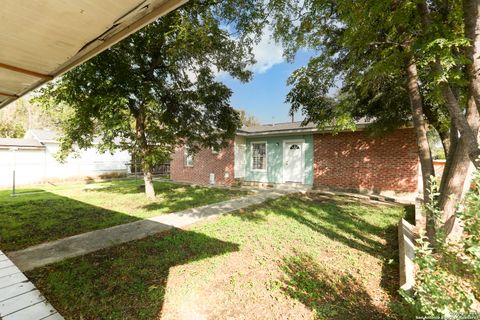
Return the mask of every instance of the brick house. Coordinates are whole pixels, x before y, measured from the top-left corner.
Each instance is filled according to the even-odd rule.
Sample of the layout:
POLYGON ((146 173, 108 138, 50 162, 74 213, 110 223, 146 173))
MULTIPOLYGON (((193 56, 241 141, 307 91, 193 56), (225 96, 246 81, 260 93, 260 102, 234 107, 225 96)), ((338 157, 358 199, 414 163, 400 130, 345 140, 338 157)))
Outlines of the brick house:
POLYGON ((380 137, 372 137, 364 131, 366 124, 358 124, 356 131, 343 132, 333 135, 329 129, 321 131, 314 125, 301 126, 299 122, 288 123, 242 128, 228 147, 218 152, 205 148, 193 156, 180 147, 175 151, 171 164, 171 180, 207 184, 231 185, 236 179, 251 184, 266 185, 299 184, 309 187, 339 190, 351 190, 382 193, 401 193, 414 194, 418 191, 419 163, 414 128, 401 128, 380 137))

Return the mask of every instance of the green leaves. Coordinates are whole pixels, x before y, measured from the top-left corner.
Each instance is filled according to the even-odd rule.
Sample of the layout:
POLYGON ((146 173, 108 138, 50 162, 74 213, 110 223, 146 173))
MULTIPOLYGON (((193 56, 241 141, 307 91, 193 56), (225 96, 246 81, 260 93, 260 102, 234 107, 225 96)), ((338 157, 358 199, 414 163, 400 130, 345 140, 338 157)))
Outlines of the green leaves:
POLYGON ((438 89, 439 82, 449 82, 463 102, 467 79, 464 68, 471 63, 464 56, 465 49, 469 44, 464 34, 461 2, 430 1, 425 3, 429 12, 430 23, 428 28, 422 22, 421 1, 386 1, 370 0, 359 2, 352 1, 310 0, 301 1, 269 0, 268 7, 271 12, 275 39, 283 43, 286 56, 291 59, 302 48, 307 47, 315 53, 308 65, 295 71, 288 81, 292 88, 286 100, 292 104, 292 112, 302 110, 309 119, 318 123, 337 123, 337 117, 349 115, 356 120, 367 118, 374 122, 369 127, 376 132, 382 132, 406 125, 411 119, 408 96, 405 90, 406 85, 405 62, 412 57, 419 65, 420 87, 422 91, 425 112, 429 122, 439 130, 450 122, 444 111, 444 100, 438 89), (441 74, 431 66, 438 62, 441 67, 441 74), (324 101, 334 101, 333 105, 324 101))
POLYGON ((426 68, 431 65, 438 63, 441 67, 441 73, 436 72, 432 72, 429 77, 431 81, 428 81, 425 85, 431 88, 436 88, 440 83, 445 82, 458 85, 465 87, 468 83, 463 70, 462 71, 464 65, 469 64, 469 60, 462 54, 460 54, 469 44, 469 40, 460 36, 452 39, 444 38, 434 38, 433 40, 426 42, 420 50, 418 62, 421 67, 426 68))
POLYGON ((72 110, 62 122, 64 135, 61 141, 61 158, 65 157, 76 148, 90 148, 94 139, 98 139, 98 147, 101 151, 123 149, 139 155, 148 165, 168 160, 175 147, 186 142, 195 150, 200 147, 222 144, 233 137, 240 124, 238 113, 229 106, 231 90, 215 79, 217 72, 225 72, 242 81, 249 81, 252 73, 246 67, 254 62, 249 42, 242 37, 232 37, 223 25, 227 21, 240 35, 250 28, 244 16, 255 8, 255 2, 245 0, 236 6, 232 1, 219 3, 215 1, 192 1, 181 8, 157 20, 93 59, 69 72, 57 81, 42 89, 39 101, 53 108, 66 105, 72 110), (144 128, 144 134, 139 132, 139 124, 144 128))
POLYGON ((365 118, 375 121, 372 130, 380 132, 405 125, 410 118, 408 99, 405 91, 404 74, 403 70, 405 55, 401 46, 405 39, 405 34, 399 32, 398 25, 406 22, 415 29, 418 25, 418 20, 412 12, 417 9, 409 1, 393 4, 388 1, 364 1, 360 3, 348 1, 308 0, 299 3, 288 1, 270 0, 269 7, 273 10, 275 37, 285 45, 287 56, 293 57, 296 51, 302 47, 309 47, 317 53, 307 65, 295 71, 287 83, 293 87, 287 96, 287 102, 292 103, 292 112, 302 110, 309 120, 314 121, 321 125, 328 123, 333 125, 339 130, 351 128, 354 122, 365 118))

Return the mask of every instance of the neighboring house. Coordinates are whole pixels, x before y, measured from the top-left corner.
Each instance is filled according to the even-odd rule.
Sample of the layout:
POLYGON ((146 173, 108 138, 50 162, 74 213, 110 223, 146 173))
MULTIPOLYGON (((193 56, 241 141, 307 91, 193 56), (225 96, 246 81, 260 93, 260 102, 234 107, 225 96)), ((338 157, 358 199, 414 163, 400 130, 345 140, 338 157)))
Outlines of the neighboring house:
POLYGON ((13 170, 15 170, 15 179, 17 185, 21 185, 51 181, 56 181, 84 177, 92 177, 117 173, 126 173, 128 169, 127 165, 131 160, 129 153, 125 151, 119 151, 112 154, 108 153, 100 153, 94 148, 79 151, 78 157, 68 157, 63 164, 55 160, 55 155, 60 148, 57 133, 50 130, 36 130, 28 130, 23 139, 16 139, 0 138, 0 186, 8 186, 12 184, 13 178, 13 170))
POLYGON ((365 132, 366 123, 358 124, 355 132, 341 132, 334 134, 328 129, 320 131, 315 125, 300 126, 300 121, 243 128, 238 131, 234 141, 226 148, 217 153, 205 148, 192 157, 184 148, 177 148, 171 163, 171 176, 172 180, 208 184, 231 185, 236 179, 245 183, 261 185, 279 185, 286 184, 303 185, 309 187, 376 192, 416 193, 418 189, 419 163, 414 130, 410 128, 399 129, 379 137, 372 137, 365 132))

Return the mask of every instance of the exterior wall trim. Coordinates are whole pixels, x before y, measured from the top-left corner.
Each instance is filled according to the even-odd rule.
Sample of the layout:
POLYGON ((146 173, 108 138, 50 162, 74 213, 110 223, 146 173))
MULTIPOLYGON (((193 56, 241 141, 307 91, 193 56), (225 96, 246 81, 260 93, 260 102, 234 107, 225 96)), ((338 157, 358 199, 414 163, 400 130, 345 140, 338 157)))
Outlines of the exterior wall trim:
POLYGON ((245 178, 246 170, 246 165, 247 161, 246 157, 247 153, 246 146, 246 140, 244 137, 236 136, 234 140, 234 178, 243 179, 245 178))

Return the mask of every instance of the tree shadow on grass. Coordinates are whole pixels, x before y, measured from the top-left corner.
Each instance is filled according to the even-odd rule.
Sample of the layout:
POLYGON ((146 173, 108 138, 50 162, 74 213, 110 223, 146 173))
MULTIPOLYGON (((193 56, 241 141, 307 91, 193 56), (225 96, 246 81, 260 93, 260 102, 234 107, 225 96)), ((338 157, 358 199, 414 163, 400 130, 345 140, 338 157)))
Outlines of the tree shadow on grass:
MULTIPOLYGON (((362 251, 375 257, 379 257, 382 264, 381 280, 380 285, 394 302, 398 297, 398 243, 396 227, 395 223, 399 217, 398 212, 389 217, 388 211, 377 212, 375 215, 381 214, 391 222, 375 222, 375 225, 367 220, 375 218, 369 215, 369 211, 361 212, 356 212, 350 208, 343 206, 346 204, 351 204, 351 200, 345 202, 340 199, 320 201, 316 198, 303 197, 298 202, 295 209, 289 208, 282 210, 276 210, 276 214, 281 214, 290 217, 313 230, 318 232, 334 241, 340 242, 354 249, 362 251)), ((379 208, 379 206, 367 203, 361 203, 367 208, 379 208)))
POLYGON ((333 241, 341 243, 349 247, 366 253, 380 259, 382 265, 381 286, 393 301, 398 297, 398 242, 395 222, 400 218, 401 212, 397 211, 382 210, 381 212, 374 212, 370 210, 383 208, 382 204, 375 204, 343 198, 319 197, 315 195, 296 195, 269 201, 268 210, 259 206, 238 215, 241 219, 249 221, 260 222, 264 221, 269 214, 281 215, 290 218, 333 241), (352 207, 352 204, 360 204, 352 207))
MULTIPOLYGON (((297 194, 267 201, 259 205, 252 206, 236 214, 241 219, 246 221, 261 222, 265 221, 270 214, 281 215, 292 219, 316 232, 320 233, 334 241, 340 242, 350 247, 367 253, 373 256, 384 256, 386 247, 384 242, 380 239, 385 239, 385 235, 390 234, 391 230, 369 222, 369 208, 381 208, 381 205, 372 204, 366 201, 354 201, 350 199, 335 197, 337 198, 313 195, 303 195, 297 194), (348 208, 353 204, 361 204, 361 205, 348 208), (355 211, 364 207, 364 212, 355 211)), ((388 212, 381 212, 386 218, 400 218, 397 214, 393 214, 388 212)))
POLYGON ((312 257, 306 254, 301 253, 285 259, 280 267, 283 272, 280 287, 283 292, 290 297, 299 301, 315 313, 315 319, 363 319, 367 320, 384 319, 388 319, 391 317, 386 312, 374 304, 370 296, 363 285, 351 277, 348 273, 340 274, 334 272, 316 263, 312 257))
POLYGON ((159 213, 167 213, 184 210, 186 209, 223 201, 230 199, 236 196, 242 196, 249 193, 245 191, 235 191, 224 189, 195 186, 183 185, 161 181, 154 181, 154 186, 156 193, 156 200, 148 200, 143 196, 144 190, 140 188, 143 184, 143 181, 128 180, 130 181, 117 181, 104 185, 99 184, 97 188, 86 189, 86 192, 109 193, 111 198, 115 193, 122 194, 138 195, 139 199, 138 208, 148 211, 158 211, 159 213))
POLYGON ((157 201, 142 206, 142 208, 148 211, 162 210, 164 211, 173 212, 201 206, 209 204, 217 203, 232 199, 232 198, 244 196, 248 192, 240 191, 233 192, 225 189, 217 189, 202 187, 187 187, 183 186, 182 188, 157 193, 157 201))
POLYGON ((265 212, 262 211, 263 206, 271 203, 271 199, 266 203, 258 204, 250 206, 247 208, 237 210, 233 215, 237 216, 240 219, 244 221, 249 221, 258 223, 266 221, 267 219, 265 215, 265 212))
POLYGON ((7 251, 18 250, 45 242, 67 237, 89 231, 96 230, 140 220, 126 214, 96 206, 46 191, 42 192, 38 188, 34 194, 29 188, 21 191, 26 193, 11 198, 8 191, 0 191, 0 249, 7 251))
POLYGON ((374 256, 384 255, 385 244, 379 241, 387 230, 377 225, 368 222, 368 211, 361 213, 357 212, 361 207, 346 208, 343 204, 352 204, 349 202, 336 201, 312 198, 308 196, 301 196, 297 195, 287 197, 287 201, 283 200, 271 202, 272 209, 266 212, 268 214, 276 214, 286 216, 335 241, 340 242, 350 247, 367 253, 374 256))
MULTIPOLYGON (((97 192, 104 192, 126 194, 141 194, 145 192, 143 188, 144 183, 143 179, 127 179, 125 180, 119 180, 107 182, 101 183, 103 182, 98 183, 99 188, 88 189, 88 191, 97 192)), ((184 189, 188 186, 179 185, 165 181, 155 181, 153 182, 156 193, 160 193, 169 191, 170 192, 184 189)))
POLYGON ((126 244, 103 250, 81 257, 67 260, 63 262, 29 272, 29 276, 59 312, 68 318, 95 319, 155 319, 160 317, 166 292, 170 268, 240 250, 236 243, 226 242, 193 231, 172 230, 162 235, 153 236, 126 244))
MULTIPOLYGON (((232 190, 203 186, 173 183, 169 181, 153 181, 155 191, 160 197, 164 195, 175 194, 214 193, 214 192, 227 194, 232 192, 232 190)), ((100 192, 104 192, 126 194, 144 194, 144 183, 143 179, 126 179, 124 180, 119 180, 102 183, 103 182, 98 183, 99 188, 92 188, 85 191, 100 192)), ((247 193, 245 190, 241 192, 247 193)))

